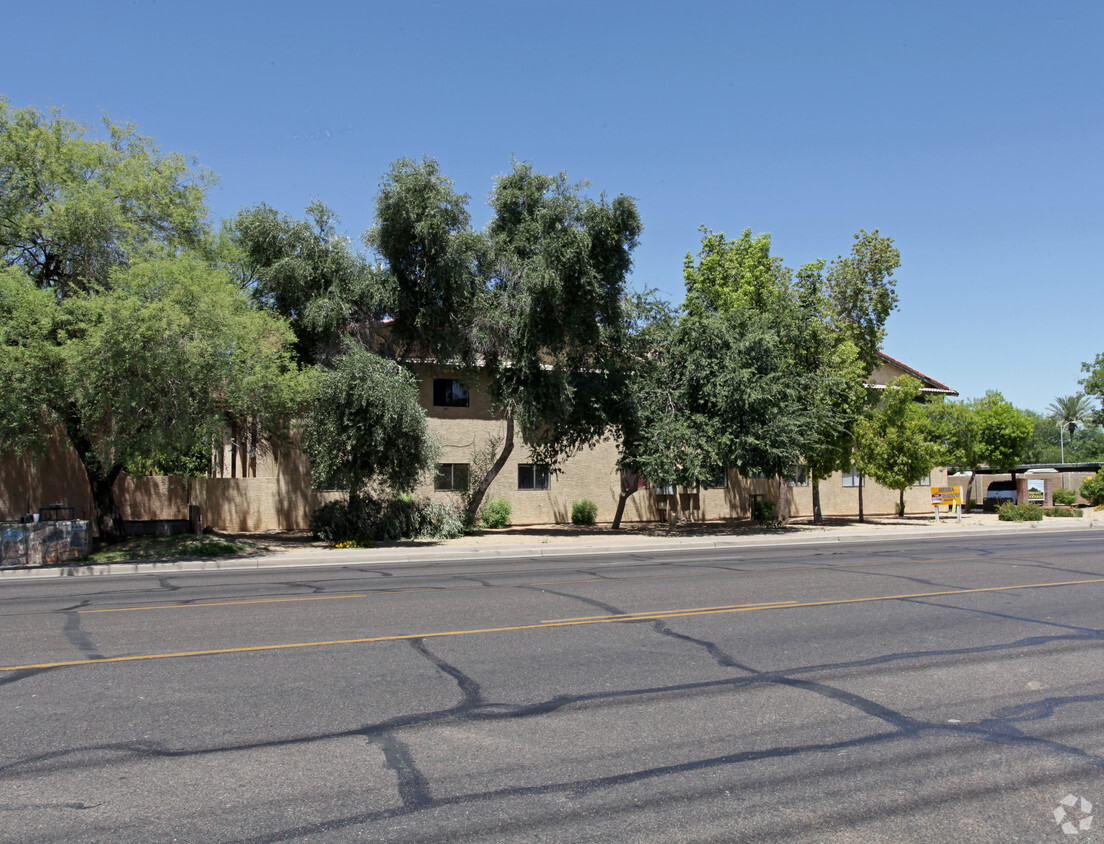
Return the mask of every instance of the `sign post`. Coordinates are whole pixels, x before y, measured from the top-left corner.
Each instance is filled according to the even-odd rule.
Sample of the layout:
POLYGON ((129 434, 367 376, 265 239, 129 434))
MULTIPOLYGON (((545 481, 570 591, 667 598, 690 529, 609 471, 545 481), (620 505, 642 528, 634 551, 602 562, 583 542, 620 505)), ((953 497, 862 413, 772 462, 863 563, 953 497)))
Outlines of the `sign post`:
POLYGON ((957 520, 960 524, 962 520, 962 487, 933 487, 931 491, 932 503, 935 513, 935 519, 938 524, 939 518, 939 507, 945 505, 949 507, 953 507, 957 515, 957 520))

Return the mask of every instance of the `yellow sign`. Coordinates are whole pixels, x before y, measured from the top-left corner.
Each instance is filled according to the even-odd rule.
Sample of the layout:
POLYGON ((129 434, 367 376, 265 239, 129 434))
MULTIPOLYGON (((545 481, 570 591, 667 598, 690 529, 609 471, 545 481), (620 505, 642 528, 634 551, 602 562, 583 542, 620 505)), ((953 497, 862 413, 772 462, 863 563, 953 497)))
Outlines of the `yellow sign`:
POLYGON ((961 487, 934 487, 931 490, 932 502, 932 506, 953 505, 961 506, 962 502, 961 493, 961 487))

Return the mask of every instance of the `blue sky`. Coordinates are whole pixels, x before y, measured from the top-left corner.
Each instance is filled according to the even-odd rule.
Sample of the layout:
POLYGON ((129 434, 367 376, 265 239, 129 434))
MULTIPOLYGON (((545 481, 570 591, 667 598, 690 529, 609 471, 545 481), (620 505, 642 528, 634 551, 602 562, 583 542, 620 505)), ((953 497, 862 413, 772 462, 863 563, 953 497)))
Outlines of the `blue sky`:
POLYGON ((104 114, 137 123, 166 150, 193 153, 221 178, 209 204, 219 218, 262 202, 298 216, 315 197, 332 206, 353 238, 370 226, 379 178, 397 157, 430 155, 471 199, 472 218, 482 226, 492 179, 517 158, 591 184, 593 192, 636 197, 646 229, 635 257, 634 286, 658 288, 675 303, 683 298, 682 263, 700 244, 700 225, 735 236, 745 228, 772 234, 774 250, 791 266, 846 252, 857 229, 876 229, 895 238, 904 262, 897 274, 901 309, 891 317, 885 351, 972 398, 996 388, 1018 406, 1042 411, 1056 396, 1077 392, 1081 363, 1104 351, 1102 263, 1104 248, 1104 2, 682 2, 257 3, 39 2, 5 8, 0 90, 14 106, 61 107, 70 118, 93 124, 104 114))

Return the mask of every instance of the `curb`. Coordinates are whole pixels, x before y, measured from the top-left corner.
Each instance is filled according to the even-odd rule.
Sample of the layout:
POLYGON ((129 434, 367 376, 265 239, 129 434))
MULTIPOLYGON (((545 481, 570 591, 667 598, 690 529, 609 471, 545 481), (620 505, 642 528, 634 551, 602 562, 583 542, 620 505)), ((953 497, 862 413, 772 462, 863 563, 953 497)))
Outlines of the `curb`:
POLYGON ((369 549, 316 549, 311 551, 272 553, 249 557, 220 558, 201 560, 175 560, 58 566, 0 570, 0 581, 176 572, 247 571, 269 568, 340 567, 405 563, 459 561, 478 559, 533 559, 703 549, 761 548, 816 544, 878 542, 933 538, 942 539, 981 535, 1006 534, 1034 530, 1088 530, 1104 524, 1091 519, 1077 524, 1034 522, 996 525, 904 527, 878 530, 856 529, 834 535, 828 532, 789 536, 758 535, 753 537, 683 537, 635 541, 630 538, 605 539, 593 542, 549 545, 528 543, 512 545, 369 549), (356 558, 343 558, 348 554, 356 554, 356 558))

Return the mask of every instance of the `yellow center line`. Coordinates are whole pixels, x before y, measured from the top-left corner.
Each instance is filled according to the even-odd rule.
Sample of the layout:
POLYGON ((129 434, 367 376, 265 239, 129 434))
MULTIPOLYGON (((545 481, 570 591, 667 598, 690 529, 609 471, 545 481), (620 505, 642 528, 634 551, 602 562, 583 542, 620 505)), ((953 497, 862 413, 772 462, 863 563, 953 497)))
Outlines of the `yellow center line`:
POLYGON ((644 617, 650 618, 660 616, 677 615, 689 612, 707 613, 753 609, 781 608, 798 605, 797 601, 778 601, 752 604, 727 605, 712 607, 693 608, 693 610, 679 609, 634 612, 611 615, 578 617, 546 620, 541 623, 552 625, 567 622, 590 621, 603 621, 633 619, 644 617))
MULTIPOLYGON (((407 589, 386 589, 328 595, 305 595, 214 601, 203 601, 121 607, 111 607, 0 613, 0 617, 5 617, 73 612, 79 614, 137 612, 156 610, 168 610, 258 604, 332 600, 357 599, 380 595, 463 591, 488 588, 505 589, 584 583, 611 583, 640 580, 699 577, 717 575, 717 569, 703 572, 681 572, 666 574, 633 575, 620 577, 543 581, 521 584, 454 586, 440 588, 426 587, 415 587, 407 589)), ((1034 554, 993 557, 936 558, 916 560, 894 560, 849 564, 825 564, 789 567, 779 570, 787 573, 827 569, 846 569, 911 564, 1006 560, 1010 559, 1033 558, 1034 554)), ((761 573, 756 570, 747 573, 761 573)))
POLYGON ((694 608, 635 614, 631 616, 603 616, 576 620, 548 621, 522 625, 424 633, 417 633, 335 640, 277 644, 165 653, 142 654, 94 659, 86 659, 0 667, 0 672, 111 663, 257 652, 329 646, 460 636, 620 622, 627 620, 640 620, 674 618, 703 615, 863 603, 870 602, 1056 587, 1104 583, 1104 578, 1079 580, 901 594, 793 603, 741 605, 719 608, 694 608))

